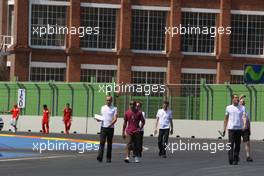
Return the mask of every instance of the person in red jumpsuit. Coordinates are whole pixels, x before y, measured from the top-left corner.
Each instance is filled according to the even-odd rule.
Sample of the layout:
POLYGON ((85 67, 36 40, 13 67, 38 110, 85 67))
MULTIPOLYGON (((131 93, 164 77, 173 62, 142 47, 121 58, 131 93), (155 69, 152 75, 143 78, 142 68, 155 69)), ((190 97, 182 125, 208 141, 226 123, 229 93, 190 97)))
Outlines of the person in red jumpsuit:
POLYGON ((49 134, 49 119, 50 113, 48 107, 47 109, 47 105, 43 105, 43 112, 42 127, 42 133, 45 134, 49 134))
POLYGON ((10 110, 10 113, 12 113, 11 125, 14 129, 14 132, 17 132, 17 122, 20 114, 20 110, 17 105, 18 104, 14 104, 14 106, 12 110, 10 110))
POLYGON ((64 110, 63 121, 65 125, 65 133, 68 134, 69 134, 70 129, 71 125, 72 117, 72 108, 71 110, 70 105, 71 104, 67 103, 65 108, 64 110))

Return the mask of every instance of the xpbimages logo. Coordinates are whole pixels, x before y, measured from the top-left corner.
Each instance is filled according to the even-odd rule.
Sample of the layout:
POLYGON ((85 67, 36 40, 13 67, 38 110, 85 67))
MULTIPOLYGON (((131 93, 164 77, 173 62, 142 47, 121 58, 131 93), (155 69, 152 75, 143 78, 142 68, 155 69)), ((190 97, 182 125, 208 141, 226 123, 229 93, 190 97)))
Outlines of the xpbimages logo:
POLYGON ((81 154, 87 151, 95 151, 99 150, 99 144, 89 143, 81 142, 75 143, 77 142, 68 142, 56 141, 52 141, 48 140, 47 142, 33 142, 32 149, 34 151, 41 153, 44 151, 67 151, 76 152, 80 154, 81 154))
POLYGON ((160 93, 162 94, 166 92, 166 87, 165 85, 157 84, 124 84, 124 83, 119 84, 113 83, 114 84, 103 85, 99 85, 99 91, 100 93, 104 93, 107 95, 110 93, 114 92, 115 93, 142 93, 147 96, 152 94, 153 93, 160 93))
POLYGON ((77 27, 79 28, 73 27, 73 26, 69 28, 65 26, 53 25, 47 24, 47 26, 40 26, 42 27, 34 26, 32 28, 32 34, 34 35, 38 35, 39 37, 43 37, 46 35, 62 34, 65 35, 71 34, 72 35, 80 35, 78 36, 82 38, 86 35, 99 35, 100 32, 99 27, 77 27))
POLYGON ((227 151, 231 150, 230 143, 218 143, 214 142, 210 143, 206 142, 194 142, 189 140, 185 141, 179 140, 179 142, 172 142, 165 144, 165 150, 168 152, 172 153, 172 154, 177 151, 200 151, 211 152, 209 153, 214 154, 218 151, 227 151))
POLYGON ((165 27, 165 35, 170 35, 168 36, 174 37, 174 35, 179 35, 177 34, 184 35, 190 35, 194 34, 201 35, 210 35, 210 37, 214 38, 218 35, 217 34, 221 35, 225 34, 227 35, 231 35, 231 27, 227 27, 225 28, 221 26, 217 27, 213 27, 203 26, 204 27, 196 26, 191 26, 189 23, 187 26, 183 26, 181 23, 179 26, 173 26, 165 27))

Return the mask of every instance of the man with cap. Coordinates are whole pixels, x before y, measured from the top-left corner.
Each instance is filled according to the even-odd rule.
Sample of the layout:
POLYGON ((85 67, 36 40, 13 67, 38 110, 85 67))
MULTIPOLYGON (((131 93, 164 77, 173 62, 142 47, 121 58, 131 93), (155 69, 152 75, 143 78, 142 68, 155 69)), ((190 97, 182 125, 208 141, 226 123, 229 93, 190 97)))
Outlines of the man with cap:
MULTIPOLYGON (((139 146, 140 146, 139 157, 142 157, 143 145, 144 132, 144 128, 143 127, 140 131, 140 135, 139 146)), ((142 106, 141 102, 138 101, 136 104, 136 108, 140 111, 141 111, 142 114, 144 119, 146 120, 145 116, 145 112, 142 111, 142 106)), ((141 127, 141 122, 140 125, 141 127)))
POLYGON ((244 131, 242 133, 242 138, 245 146, 246 156, 246 161, 249 162, 253 162, 253 160, 250 156, 250 149, 251 149, 250 145, 250 141, 251 129, 249 115, 246 109, 245 104, 245 100, 246 96, 242 94, 239 99, 239 104, 245 108, 246 118, 246 127, 244 131))

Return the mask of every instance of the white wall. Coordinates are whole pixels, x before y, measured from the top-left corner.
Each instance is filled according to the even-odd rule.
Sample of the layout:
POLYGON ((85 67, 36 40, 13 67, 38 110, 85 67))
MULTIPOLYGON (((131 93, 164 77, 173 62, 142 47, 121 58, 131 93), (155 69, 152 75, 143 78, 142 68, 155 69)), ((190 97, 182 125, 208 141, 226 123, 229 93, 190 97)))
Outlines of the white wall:
MULTIPOLYGON (((218 130, 222 130, 223 126, 223 121, 212 121, 190 120, 173 120, 174 124, 174 136, 178 135, 181 137, 188 137, 194 136, 197 138, 219 138, 218 130)), ((79 118, 81 117, 75 118, 73 117, 71 132, 75 131, 78 133, 86 134, 86 123, 87 125, 87 134, 97 134, 100 128, 100 124, 92 118, 79 118)), ((39 132, 41 129, 41 122, 42 116, 20 116, 18 124, 18 131, 28 131, 29 129, 33 132, 39 132)), ((252 134, 251 139, 260 140, 264 139, 264 122, 252 122, 252 134)), ((62 121, 62 117, 51 117, 50 124, 50 133, 59 133, 64 130, 64 125, 62 121)), ((148 136, 153 133, 155 124, 155 119, 147 119, 145 129, 145 136, 148 136)), ((2 117, 5 124, 3 130, 7 132, 10 128, 10 121, 11 115, 4 115, 0 117, 2 117)), ((122 129, 123 119, 119 118, 115 127, 115 135, 121 135, 122 129)))

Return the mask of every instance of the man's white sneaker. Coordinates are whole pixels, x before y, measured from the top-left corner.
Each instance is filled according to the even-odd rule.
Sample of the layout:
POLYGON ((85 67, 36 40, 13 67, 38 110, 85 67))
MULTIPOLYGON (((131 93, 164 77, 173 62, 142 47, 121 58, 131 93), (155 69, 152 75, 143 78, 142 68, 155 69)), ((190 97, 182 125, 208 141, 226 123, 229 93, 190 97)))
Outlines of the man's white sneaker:
POLYGON ((129 157, 126 157, 124 160, 124 162, 129 163, 130 161, 129 162, 129 157))
POLYGON ((139 163, 140 162, 138 157, 135 157, 135 163, 139 163))

